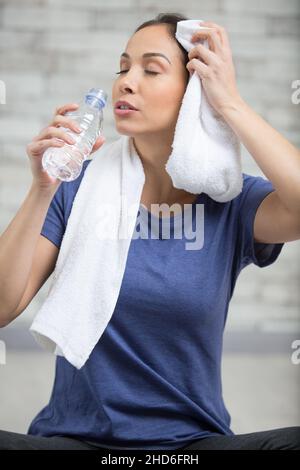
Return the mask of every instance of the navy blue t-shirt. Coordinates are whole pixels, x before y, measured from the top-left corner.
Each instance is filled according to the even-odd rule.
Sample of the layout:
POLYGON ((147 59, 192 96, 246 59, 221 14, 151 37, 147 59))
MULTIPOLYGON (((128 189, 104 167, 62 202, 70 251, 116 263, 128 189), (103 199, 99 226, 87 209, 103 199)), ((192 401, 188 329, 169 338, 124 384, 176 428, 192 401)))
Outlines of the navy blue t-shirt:
MULTIPOLYGON (((62 356, 56 356, 55 380, 49 403, 36 416, 29 427, 28 434, 44 436, 63 435, 96 443, 101 447, 125 449, 179 449, 196 440, 213 435, 234 434, 230 427, 230 416, 223 401, 221 378, 221 363, 223 332, 229 304, 239 272, 251 262, 262 268, 275 262, 284 243, 272 244, 255 243, 253 236, 253 223, 257 208, 267 194, 274 190, 272 183, 264 178, 243 174, 243 191, 230 202, 218 203, 202 192, 192 206, 192 222, 198 206, 204 208, 204 242, 201 249, 186 249, 186 238, 164 237, 160 231, 157 238, 137 237, 131 239, 124 276, 115 310, 105 330, 84 366, 78 370, 62 356)), ((50 205, 41 233, 59 247, 63 237, 76 193, 90 160, 86 160, 81 174, 75 181, 61 184, 50 205)), ((141 205, 138 214, 145 229, 149 212, 141 205)), ((178 215, 170 221, 174 228, 178 215)))

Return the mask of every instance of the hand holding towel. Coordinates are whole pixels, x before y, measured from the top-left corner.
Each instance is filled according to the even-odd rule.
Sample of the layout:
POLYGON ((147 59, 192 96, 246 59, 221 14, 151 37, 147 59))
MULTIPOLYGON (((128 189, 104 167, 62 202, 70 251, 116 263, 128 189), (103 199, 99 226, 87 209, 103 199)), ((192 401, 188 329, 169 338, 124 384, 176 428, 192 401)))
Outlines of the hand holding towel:
MULTIPOLYGON (((209 103, 204 92, 200 77, 197 73, 193 73, 189 80, 178 116, 172 148, 172 152, 165 167, 172 180, 174 187, 196 194, 203 192, 218 202, 228 202, 241 192, 243 184, 240 145, 235 133, 225 121, 213 108, 209 103)), ((198 25, 204 20, 186 20, 177 22, 176 38, 188 52, 197 44, 191 42, 191 38, 198 29, 210 29, 198 25)), ((203 44, 208 47, 207 40, 202 40, 203 44)))

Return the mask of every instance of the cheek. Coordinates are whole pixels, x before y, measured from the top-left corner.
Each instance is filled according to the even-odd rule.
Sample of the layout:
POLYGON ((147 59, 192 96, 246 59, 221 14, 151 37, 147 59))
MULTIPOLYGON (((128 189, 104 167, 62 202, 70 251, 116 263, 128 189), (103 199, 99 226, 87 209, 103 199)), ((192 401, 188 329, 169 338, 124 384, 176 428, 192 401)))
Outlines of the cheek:
POLYGON ((163 104, 174 109, 178 107, 178 102, 181 101, 185 92, 186 88, 185 84, 181 82, 179 78, 174 84, 174 80, 169 80, 161 82, 163 83, 158 83, 151 87, 149 91, 150 96, 153 97, 153 102, 163 104))
POLYGON ((178 113, 179 110, 181 106, 186 87, 178 87, 178 85, 174 86, 170 86, 166 89, 164 93, 161 94, 160 99, 161 111, 170 115, 171 114, 178 113))

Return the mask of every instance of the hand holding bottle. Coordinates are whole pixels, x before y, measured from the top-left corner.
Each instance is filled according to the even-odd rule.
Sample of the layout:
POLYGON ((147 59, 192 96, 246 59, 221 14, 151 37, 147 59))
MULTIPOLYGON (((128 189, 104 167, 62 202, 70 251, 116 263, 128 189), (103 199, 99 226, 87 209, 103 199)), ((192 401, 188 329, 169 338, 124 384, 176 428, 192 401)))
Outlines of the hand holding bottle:
POLYGON ((79 134, 68 128, 61 128, 75 140, 71 143, 64 143, 62 148, 49 147, 45 151, 42 160, 42 165, 51 177, 58 178, 63 181, 72 181, 78 177, 82 170, 83 164, 90 154, 97 140, 101 134, 103 122, 103 108, 105 107, 107 99, 107 93, 103 90, 99 88, 91 88, 85 95, 83 100, 80 103, 78 109, 66 112, 68 118, 73 119, 82 130, 79 134))
MULTIPOLYGON (((67 128, 76 134, 80 134, 82 130, 76 121, 65 115, 65 113, 78 109, 78 104, 72 103, 58 107, 55 111, 52 122, 47 127, 42 129, 40 133, 35 137, 32 140, 26 147, 27 154, 30 160, 32 174, 33 174, 34 183, 42 189, 51 190, 55 192, 61 183, 60 179, 52 177, 43 169, 42 162, 42 158, 45 151, 51 147, 62 147, 66 144, 73 144, 75 141, 71 135, 66 132, 65 129, 60 129, 60 127, 67 128)), ((90 153, 92 153, 99 149, 106 139, 102 136, 99 136, 96 140, 90 153)))

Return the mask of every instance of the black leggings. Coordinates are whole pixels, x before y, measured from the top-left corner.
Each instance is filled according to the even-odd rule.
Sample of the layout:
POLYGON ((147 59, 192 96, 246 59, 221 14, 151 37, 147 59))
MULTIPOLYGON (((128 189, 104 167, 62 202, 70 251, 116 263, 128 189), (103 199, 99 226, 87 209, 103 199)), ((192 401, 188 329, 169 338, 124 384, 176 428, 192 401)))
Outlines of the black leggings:
POLYGON ((184 447, 183 449, 190 450, 300 450, 300 427, 287 427, 283 428, 270 430, 230 436, 223 435, 210 437, 198 440, 184 447))
MULTIPOLYGON (((190 444, 177 450, 276 450, 300 450, 300 427, 288 427, 284 428, 252 433, 229 436, 222 435, 218 436, 214 436, 197 440, 190 444)), ((5 431, 0 431, 0 450, 94 450, 104 448, 97 446, 97 443, 90 443, 80 439, 61 436, 42 437, 5 431)))

